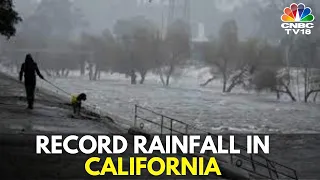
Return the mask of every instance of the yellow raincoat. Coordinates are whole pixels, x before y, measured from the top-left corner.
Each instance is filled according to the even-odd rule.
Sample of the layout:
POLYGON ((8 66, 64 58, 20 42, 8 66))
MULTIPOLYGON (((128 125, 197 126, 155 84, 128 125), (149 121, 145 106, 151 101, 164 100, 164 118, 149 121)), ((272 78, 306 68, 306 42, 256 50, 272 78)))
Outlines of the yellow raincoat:
POLYGON ((72 95, 71 100, 71 104, 74 105, 78 103, 79 102, 77 98, 79 96, 75 95, 72 95))

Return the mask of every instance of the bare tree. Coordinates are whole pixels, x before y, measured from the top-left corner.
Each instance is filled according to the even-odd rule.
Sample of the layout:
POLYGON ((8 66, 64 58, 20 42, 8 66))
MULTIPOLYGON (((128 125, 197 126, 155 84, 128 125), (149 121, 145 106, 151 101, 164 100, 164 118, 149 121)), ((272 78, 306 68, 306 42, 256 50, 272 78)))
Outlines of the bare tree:
POLYGON ((277 96, 277 100, 278 98, 279 100, 282 93, 286 94, 290 97, 292 101, 297 101, 295 97, 291 91, 289 87, 290 83, 289 78, 290 80, 289 74, 287 74, 285 70, 283 75, 282 74, 278 72, 278 68, 265 68, 255 73, 255 74, 252 82, 256 91, 260 92, 262 91, 266 91, 275 92, 277 96))
POLYGON ((156 46, 155 42, 156 38, 157 30, 154 24, 143 16, 139 16, 126 20, 118 20, 114 28, 114 33, 116 34, 117 38, 119 44, 122 49, 123 55, 118 57, 121 59, 119 63, 115 64, 117 70, 131 77, 131 84, 136 84, 137 72, 141 75, 140 84, 143 84, 146 76, 149 71, 154 68, 155 63, 155 58, 156 46))
POLYGON ((220 36, 218 40, 212 40, 204 46, 204 59, 207 64, 213 68, 216 68, 222 76, 223 92, 230 92, 238 84, 242 82, 242 77, 245 72, 246 67, 240 65, 239 49, 239 45, 237 31, 237 26, 235 20, 230 20, 225 22, 222 26, 220 30, 220 36), (228 88, 228 81, 230 81, 230 84, 228 88))
POLYGON ((161 53, 164 53, 161 60, 159 62, 157 71, 164 86, 170 86, 170 78, 178 71, 179 67, 184 66, 186 62, 190 57, 190 34, 188 26, 183 20, 177 20, 171 24, 168 28, 166 36, 164 40, 161 53))
POLYGON ((155 57, 157 49, 156 45, 157 42, 156 35, 155 31, 151 31, 147 29, 141 29, 137 31, 136 31, 134 35, 133 50, 133 54, 135 61, 136 66, 136 70, 140 75, 141 79, 140 80, 140 84, 143 84, 146 76, 148 72, 149 71, 154 68, 155 68, 155 57))
POLYGON ((308 100, 311 95, 320 91, 320 89, 317 83, 318 82, 318 78, 317 73, 320 68, 318 61, 318 56, 317 49, 319 40, 316 39, 319 38, 312 34, 313 35, 305 36, 299 36, 296 40, 292 46, 291 54, 290 59, 290 66, 292 66, 302 70, 303 71, 304 87, 304 101, 308 103, 308 100))

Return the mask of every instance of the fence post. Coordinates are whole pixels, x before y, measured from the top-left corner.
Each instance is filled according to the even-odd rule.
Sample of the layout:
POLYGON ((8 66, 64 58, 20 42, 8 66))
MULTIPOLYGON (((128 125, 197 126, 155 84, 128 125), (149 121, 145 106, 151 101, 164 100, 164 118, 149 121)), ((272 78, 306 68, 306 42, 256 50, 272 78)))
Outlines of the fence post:
POLYGON ((138 109, 137 105, 135 105, 134 116, 134 127, 136 127, 136 122, 137 124, 136 120, 137 122, 137 107, 138 109))
POLYGON ((170 119, 170 135, 172 135, 173 121, 174 120, 170 119))
MULTIPOLYGON (((172 136, 173 132, 172 134, 173 126, 173 119, 170 119, 170 142, 172 142, 172 136)), ((170 152, 172 152, 172 146, 170 146, 170 152)))

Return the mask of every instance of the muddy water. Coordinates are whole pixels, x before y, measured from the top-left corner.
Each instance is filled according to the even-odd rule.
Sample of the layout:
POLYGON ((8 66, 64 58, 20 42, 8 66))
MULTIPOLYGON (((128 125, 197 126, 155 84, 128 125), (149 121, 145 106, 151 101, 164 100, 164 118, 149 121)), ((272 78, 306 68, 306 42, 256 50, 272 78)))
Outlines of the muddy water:
MULTIPOLYGON (((238 94, 221 94, 219 85, 204 89, 196 87, 191 88, 187 86, 179 87, 164 88, 158 84, 136 85, 135 86, 129 85, 127 81, 121 80, 107 80, 94 82, 86 80, 74 79, 57 79, 53 82, 69 92, 75 93, 84 92, 88 94, 88 104, 97 106, 102 110, 122 117, 128 120, 127 124, 132 124, 134 108, 135 104, 150 108, 156 111, 185 122, 202 129, 213 132, 242 133, 259 133, 278 134, 272 137, 271 148, 269 157, 274 160, 297 170, 298 177, 302 179, 320 179, 320 172, 318 166, 320 147, 320 139, 318 135, 312 135, 304 136, 303 134, 320 133, 320 105, 312 104, 284 102, 280 102, 276 101, 274 95, 238 94), (280 134, 297 134, 301 134, 289 138, 281 136, 280 134)), ((49 88, 48 84, 40 84, 40 86, 49 88)))
MULTIPOLYGON (((94 82, 85 80, 73 79, 57 79, 53 81, 62 88, 73 93, 86 92, 89 98, 87 103, 97 106, 103 111, 118 115, 132 121, 134 105, 138 104, 177 119, 181 120, 194 126, 216 132, 222 131, 225 132, 254 133, 258 132, 267 133, 315 133, 320 132, 320 105, 300 103, 282 102, 276 101, 274 96, 268 95, 244 94, 221 94, 219 86, 205 89, 197 88, 180 87, 166 88, 156 84, 140 85, 133 86, 129 85, 127 81, 111 80, 94 82)), ((49 87, 47 83, 41 85, 49 87)))

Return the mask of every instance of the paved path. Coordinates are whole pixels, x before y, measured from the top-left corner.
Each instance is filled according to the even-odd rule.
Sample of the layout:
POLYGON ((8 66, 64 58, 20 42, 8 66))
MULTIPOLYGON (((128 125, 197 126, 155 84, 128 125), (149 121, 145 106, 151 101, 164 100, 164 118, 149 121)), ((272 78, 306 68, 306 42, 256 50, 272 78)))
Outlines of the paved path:
POLYGON ((36 96, 35 110, 30 110, 26 109, 26 102, 23 84, 12 78, 0 73, 0 128, 1 132, 21 131, 26 133, 35 132, 49 132, 72 133, 102 133, 106 134, 126 132, 124 128, 119 128, 118 124, 113 123, 108 119, 104 119, 92 118, 92 116, 85 116, 88 118, 72 118, 72 109, 68 104, 68 99, 56 96, 56 95, 48 91, 37 89, 36 96))
POLYGON ((72 156, 64 154, 59 156, 37 155, 35 152, 35 136, 31 134, 72 134, 100 134, 125 133, 126 129, 107 118, 97 118, 86 113, 83 118, 72 118, 72 109, 68 104, 68 98, 59 97, 52 93, 42 89, 36 91, 36 101, 34 110, 30 110, 26 109, 26 102, 23 84, 13 78, 0 73, 0 155, 1 159, 0 168, 0 179, 88 179, 88 175, 84 172, 84 165, 89 156, 81 155, 72 156))

